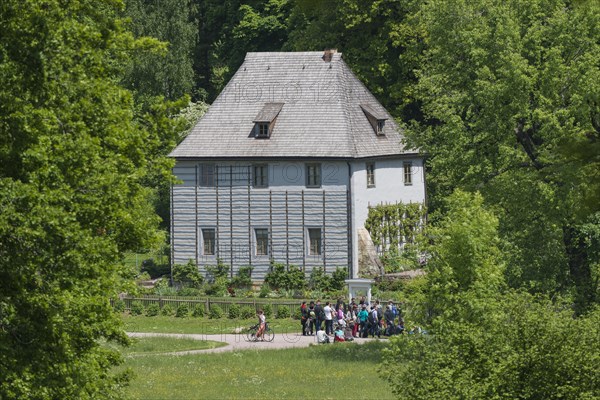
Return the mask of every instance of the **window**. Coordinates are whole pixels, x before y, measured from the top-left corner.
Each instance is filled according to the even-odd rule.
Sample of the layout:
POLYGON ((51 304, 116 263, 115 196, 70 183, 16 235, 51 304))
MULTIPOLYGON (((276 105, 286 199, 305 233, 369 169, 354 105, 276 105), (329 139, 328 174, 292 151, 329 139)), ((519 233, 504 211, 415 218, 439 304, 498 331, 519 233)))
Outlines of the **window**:
POLYGON ((203 164, 202 166, 201 164, 200 182, 200 186, 205 187, 214 187, 215 185, 215 166, 212 164, 203 164))
POLYGON ((309 228, 308 231, 309 240, 308 247, 308 255, 321 255, 321 228, 309 228))
POLYGON ((405 162, 403 166, 404 168, 404 184, 407 185, 412 185, 412 163, 408 162, 405 162))
POLYGON ((373 163, 367 163, 366 165, 367 179, 367 188, 371 188, 375 187, 375 164, 373 163))
POLYGON ((269 131, 269 124, 267 123, 257 123, 257 137, 262 138, 267 138, 270 136, 269 131))
POLYGON ((215 229, 202 229, 203 251, 203 255, 215 255, 215 229))
POLYGON ((268 255, 269 239, 269 233, 268 229, 264 228, 255 228, 256 251, 256 255, 268 255))
POLYGON ((379 135, 383 135, 384 133, 385 120, 377 120, 377 125, 376 134, 379 135))
POLYGON ((255 165, 254 168, 253 183, 253 187, 258 188, 266 188, 269 186, 268 177, 268 165, 264 164, 260 165, 255 165))
POLYGON ((306 164, 306 186, 309 187, 317 188, 321 187, 321 164, 306 164))

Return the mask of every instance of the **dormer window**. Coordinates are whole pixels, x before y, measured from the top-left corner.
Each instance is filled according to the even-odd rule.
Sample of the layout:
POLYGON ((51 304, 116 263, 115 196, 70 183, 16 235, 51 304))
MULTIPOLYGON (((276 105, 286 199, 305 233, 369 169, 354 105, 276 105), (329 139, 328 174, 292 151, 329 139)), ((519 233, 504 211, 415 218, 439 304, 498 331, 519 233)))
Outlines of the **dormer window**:
POLYGON ((256 137, 261 138, 269 138, 270 136, 269 128, 269 124, 267 123, 257 123, 257 128, 256 137))
POLYGON ((254 134, 254 138, 261 139, 270 138, 278 115, 282 108, 285 103, 265 103, 260 111, 253 121, 255 123, 254 134))
POLYGON ((372 127, 374 131, 377 136, 385 136, 385 130, 384 132, 385 125, 385 121, 388 119, 385 113, 378 111, 369 104, 361 104, 360 106, 372 127))

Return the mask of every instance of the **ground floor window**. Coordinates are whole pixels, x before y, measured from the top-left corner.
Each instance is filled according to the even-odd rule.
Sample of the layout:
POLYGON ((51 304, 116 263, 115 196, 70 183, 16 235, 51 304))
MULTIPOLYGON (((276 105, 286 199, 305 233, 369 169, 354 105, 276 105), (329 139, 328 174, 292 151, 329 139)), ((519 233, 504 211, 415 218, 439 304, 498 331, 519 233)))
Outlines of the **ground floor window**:
POLYGON ((308 247, 308 255, 321 255, 322 253, 321 232, 321 228, 308 228, 308 236, 309 240, 308 247))
POLYGON ((269 241, 269 233, 268 229, 264 228, 256 228, 255 231, 256 255, 268 255, 269 241))
POLYGON ((202 235, 203 247, 202 245, 203 251, 203 255, 214 255, 215 253, 215 229, 202 229, 202 235))

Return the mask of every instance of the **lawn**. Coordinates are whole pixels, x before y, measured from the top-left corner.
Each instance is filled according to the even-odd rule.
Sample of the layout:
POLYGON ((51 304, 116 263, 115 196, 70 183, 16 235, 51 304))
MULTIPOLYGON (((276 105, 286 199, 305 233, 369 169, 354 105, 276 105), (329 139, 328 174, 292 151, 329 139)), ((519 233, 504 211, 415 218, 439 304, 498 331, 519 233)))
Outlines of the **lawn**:
MULTIPOLYGON (((385 344, 380 342, 371 342, 360 345, 351 343, 324 345, 315 345, 305 348, 278 350, 252 350, 214 354, 201 354, 181 356, 151 355, 140 357, 126 356, 125 366, 134 370, 134 378, 128 391, 133 398, 140 399, 291 399, 345 399, 364 398, 393 399, 388 385, 379 377, 376 370, 385 344)), ((161 347, 174 345, 179 339, 160 338, 161 347)), ((151 345, 146 345, 147 351, 154 352, 151 345)), ((140 343, 147 340, 141 338, 140 343)))
MULTIPOLYGON (((211 334, 232 333, 238 327, 248 327, 258 323, 256 318, 245 320, 233 320, 225 318, 211 320, 207 318, 196 318, 192 317, 180 318, 172 316, 157 316, 153 317, 139 316, 134 316, 123 314, 122 319, 127 332, 179 333, 190 334, 211 334)), ((268 321, 270 326, 274 330, 276 334, 291 333, 296 333, 301 331, 300 321, 290 319, 273 319, 268 321)))
POLYGON ((211 349, 224 346, 225 343, 213 341, 203 341, 192 339, 183 338, 179 339, 175 339, 160 337, 151 337, 147 338, 133 338, 130 346, 122 350, 123 355, 127 356, 154 355, 163 353, 193 350, 200 350, 211 349))

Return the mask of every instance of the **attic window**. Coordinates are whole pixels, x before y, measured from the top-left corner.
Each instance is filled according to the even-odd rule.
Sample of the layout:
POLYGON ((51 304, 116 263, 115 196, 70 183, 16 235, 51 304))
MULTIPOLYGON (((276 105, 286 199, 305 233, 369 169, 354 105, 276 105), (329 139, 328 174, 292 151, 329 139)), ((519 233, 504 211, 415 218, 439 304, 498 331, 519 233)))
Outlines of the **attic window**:
POLYGON ((385 113, 378 111, 372 106, 368 104, 361 104, 360 106, 372 127, 374 131, 377 136, 385 136, 384 126, 385 128, 385 121, 388 119, 385 113))
POLYGON ((273 130, 276 119, 284 104, 285 103, 265 103, 260 111, 253 121, 255 124, 255 128, 254 138, 270 138, 271 134, 273 130))

